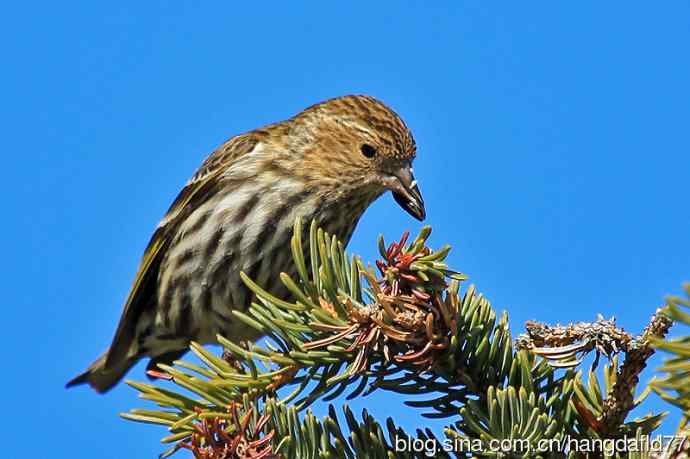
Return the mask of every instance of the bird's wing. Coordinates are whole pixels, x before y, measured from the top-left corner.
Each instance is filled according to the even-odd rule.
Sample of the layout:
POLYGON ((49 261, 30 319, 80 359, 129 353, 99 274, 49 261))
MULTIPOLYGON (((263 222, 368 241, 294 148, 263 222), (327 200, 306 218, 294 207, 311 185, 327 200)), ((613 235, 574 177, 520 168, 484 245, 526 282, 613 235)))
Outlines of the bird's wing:
POLYGON ((260 139, 251 133, 232 138, 207 158, 197 172, 181 191, 169 209, 149 241, 125 304, 121 318, 106 359, 106 367, 117 363, 127 356, 140 315, 147 306, 152 307, 157 293, 157 281, 160 264, 181 223, 197 208, 218 190, 220 186, 219 176, 225 171, 226 166, 237 158, 248 153, 256 146, 260 139))

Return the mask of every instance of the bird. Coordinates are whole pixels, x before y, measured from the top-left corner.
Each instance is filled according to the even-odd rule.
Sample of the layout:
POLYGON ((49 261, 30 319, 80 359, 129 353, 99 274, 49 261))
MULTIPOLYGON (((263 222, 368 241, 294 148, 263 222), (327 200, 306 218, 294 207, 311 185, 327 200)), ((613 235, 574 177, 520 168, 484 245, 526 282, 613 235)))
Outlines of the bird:
POLYGON ((289 292, 280 280, 280 272, 296 275, 289 248, 295 220, 312 221, 346 245, 359 219, 372 202, 389 190, 403 209, 420 221, 426 217, 424 201, 413 173, 416 145, 410 130, 398 114, 378 99, 367 95, 345 95, 314 104, 288 119, 232 137, 210 154, 180 192, 156 228, 145 250, 127 298, 110 347, 83 372, 67 383, 67 388, 86 383, 101 394, 114 387, 140 359, 149 358, 147 369, 156 371, 160 363, 170 364, 186 352, 191 340, 202 344, 215 343, 218 334, 236 342, 255 340, 261 337, 233 317, 232 310, 247 310, 253 295, 240 278, 240 271, 279 298, 289 298, 289 292))

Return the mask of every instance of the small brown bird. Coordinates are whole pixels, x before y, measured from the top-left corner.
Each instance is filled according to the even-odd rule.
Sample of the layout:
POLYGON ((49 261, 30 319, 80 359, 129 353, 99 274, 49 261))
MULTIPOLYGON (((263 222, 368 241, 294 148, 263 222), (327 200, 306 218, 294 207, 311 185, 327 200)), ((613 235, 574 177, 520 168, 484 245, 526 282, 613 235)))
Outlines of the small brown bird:
POLYGON ((325 230, 347 243, 359 218, 375 199, 389 189, 402 207, 419 220, 425 217, 424 203, 412 171, 416 148, 412 134, 398 115, 377 99, 367 96, 343 96, 314 105, 290 119, 233 137, 209 156, 182 190, 156 229, 145 251, 110 348, 83 373, 69 382, 67 387, 87 382, 100 393, 111 389, 140 358, 149 357, 148 369, 157 369, 157 363, 169 363, 184 354, 191 340, 203 343, 215 342, 217 333, 236 341, 258 339, 256 333, 234 319, 231 313, 233 309, 245 310, 251 302, 251 293, 239 278, 241 271, 277 296, 287 298, 288 292, 278 278, 281 271, 295 276, 289 248, 293 223, 299 215, 305 221, 315 220, 325 230))

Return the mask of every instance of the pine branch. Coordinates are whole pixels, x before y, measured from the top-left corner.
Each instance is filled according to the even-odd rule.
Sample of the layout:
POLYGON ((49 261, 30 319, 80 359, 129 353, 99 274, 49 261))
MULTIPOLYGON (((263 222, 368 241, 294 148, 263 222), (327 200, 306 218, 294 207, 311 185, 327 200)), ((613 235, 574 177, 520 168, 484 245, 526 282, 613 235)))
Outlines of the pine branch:
POLYGON ((635 390, 639 382, 639 375, 654 352, 651 344, 654 339, 663 339, 673 322, 659 309, 641 335, 635 338, 615 325, 615 319, 606 320, 601 317, 591 323, 582 322, 565 326, 551 326, 536 322, 527 322, 527 333, 520 336, 516 342, 516 347, 527 350, 548 360, 550 365, 556 368, 572 368, 580 364, 586 354, 595 350, 596 357, 589 373, 589 385, 584 386, 580 372, 575 377, 575 395, 572 402, 579 415, 583 427, 579 429, 580 436, 593 435, 598 438, 613 438, 634 432, 641 428, 644 433, 652 432, 659 424, 664 414, 646 416, 626 424, 625 420, 632 409, 640 404, 650 391, 646 389, 638 400, 634 400, 635 390), (601 353, 613 361, 604 368, 605 381, 604 397, 595 371, 601 353), (619 368, 617 354, 626 353, 623 363, 619 368))
MULTIPOLYGON (((244 280, 258 297, 246 313, 235 311, 236 317, 267 336, 266 343, 241 346, 220 336, 218 340, 225 347, 224 358, 218 357, 198 344, 192 342, 191 349, 203 363, 203 367, 188 362, 176 361, 173 366, 159 365, 159 373, 173 383, 201 398, 195 399, 148 384, 128 382, 140 391, 143 398, 154 401, 167 410, 135 410, 123 416, 132 420, 167 425, 173 434, 163 440, 177 443, 173 450, 191 444, 197 456, 216 436, 199 436, 197 432, 206 419, 223 419, 228 417, 228 409, 245 396, 255 401, 266 400, 282 387, 293 386, 293 391, 278 401, 282 407, 292 403, 295 410, 301 411, 318 399, 330 399, 354 384, 353 396, 362 393, 370 379, 380 377, 388 368, 411 369, 417 374, 428 370, 441 350, 449 348, 459 301, 457 296, 442 297, 451 279, 455 293, 464 276, 448 270, 443 261, 448 252, 447 247, 436 253, 424 245, 431 229, 424 229, 418 238, 406 245, 406 236, 383 251, 385 258, 379 267, 385 277, 378 279, 357 260, 349 258, 337 240, 312 225, 308 236, 312 270, 308 270, 302 247, 303 236, 301 224, 297 221, 291 245, 299 277, 297 281, 283 275, 282 280, 293 294, 295 302, 287 302, 274 297, 243 275, 244 280), (360 277, 369 285, 364 289, 360 277)), ((230 429, 230 423, 222 423, 215 427, 230 429)), ((468 304, 474 311, 479 304, 468 304)))
POLYGON ((600 316, 594 323, 580 322, 575 324, 551 326, 535 321, 528 321, 525 326, 528 333, 520 335, 516 341, 516 348, 529 350, 534 353, 549 360, 552 366, 562 368, 571 368, 580 364, 584 356, 593 350, 597 351, 597 359, 601 353, 610 358, 621 351, 627 350, 633 338, 630 334, 615 326, 615 317, 607 320, 600 316))
MULTIPOLYGON (((630 410, 647 396, 649 388, 636 400, 632 400, 640 373, 653 350, 650 342, 685 355, 685 343, 660 343, 671 322, 659 313, 638 339, 616 327, 614 319, 552 327, 531 321, 514 346, 506 312, 498 316, 489 303, 473 286, 461 288, 467 277, 448 268, 445 262, 450 247, 435 251, 426 245, 431 230, 427 226, 410 242, 407 235, 387 246, 380 237, 377 270, 346 254, 340 242, 312 224, 306 234, 297 220, 290 245, 297 273, 294 279, 284 274, 280 278, 292 295, 291 301, 277 298, 242 273, 243 280, 257 297, 248 310, 232 312, 237 319, 266 337, 262 342, 242 344, 217 336, 224 349, 222 357, 193 342, 190 347, 202 365, 179 360, 154 372, 176 388, 127 381, 146 399, 158 404, 159 409, 135 409, 123 415, 126 419, 163 425, 171 432, 162 442, 173 445, 163 456, 185 448, 201 459, 322 458, 426 458, 424 452, 398 448, 414 440, 437 445, 444 441, 478 441, 483 454, 492 455, 491 441, 523 439, 533 448, 540 440, 558 440, 568 436, 584 439, 653 432, 663 417, 662 413, 624 422, 630 410), (427 395, 426 400, 404 401, 408 406, 426 409, 424 416, 450 419, 452 424, 445 429, 446 440, 438 440, 430 430, 418 429, 413 438, 388 419, 385 429, 364 411, 360 422, 344 406, 345 428, 332 407, 321 421, 307 409, 314 401, 329 401, 346 392, 350 399, 382 389, 404 394, 427 395), (611 358, 603 370, 603 389, 592 367, 587 384, 574 368, 589 351, 611 358), (618 354, 627 353, 622 365, 618 366, 618 354)), ((686 393, 673 373, 662 386, 683 395, 673 401, 681 406, 686 393)), ((666 370, 689 373, 690 369, 677 359, 666 370)), ((477 457, 477 451, 454 451, 454 457, 477 457)), ((668 307, 676 317, 690 318, 673 305, 668 307)), ((436 457, 451 457, 438 449, 436 457)), ((512 451, 513 455, 524 456, 528 453, 512 451)))
POLYGON ((639 375, 646 366, 648 358, 655 353, 651 344, 653 339, 663 339, 672 325, 672 321, 659 309, 652 317, 649 324, 641 335, 627 345, 625 360, 618 371, 616 380, 604 403, 603 413, 598 420, 601 426, 600 433, 604 438, 620 435, 620 428, 628 414, 636 405, 634 401, 634 391, 639 381, 639 375))

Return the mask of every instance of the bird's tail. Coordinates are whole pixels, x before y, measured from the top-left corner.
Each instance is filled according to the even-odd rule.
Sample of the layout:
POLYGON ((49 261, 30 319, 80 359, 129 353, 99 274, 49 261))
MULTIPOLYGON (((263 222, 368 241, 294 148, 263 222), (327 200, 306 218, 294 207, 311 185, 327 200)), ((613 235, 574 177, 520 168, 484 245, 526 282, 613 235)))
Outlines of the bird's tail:
POLYGON ((82 384, 88 383, 93 388, 100 393, 105 393, 120 381, 133 365, 137 362, 138 358, 134 357, 126 358, 107 367, 106 366, 106 360, 109 352, 105 352, 88 367, 86 371, 75 377, 66 384, 67 388, 82 384))

